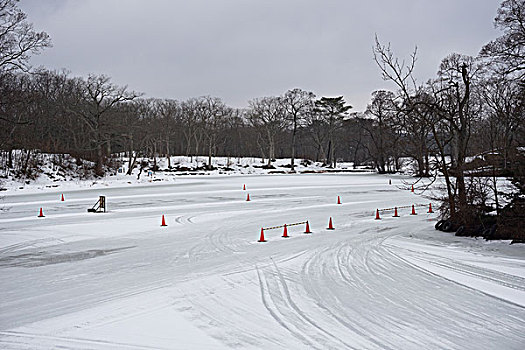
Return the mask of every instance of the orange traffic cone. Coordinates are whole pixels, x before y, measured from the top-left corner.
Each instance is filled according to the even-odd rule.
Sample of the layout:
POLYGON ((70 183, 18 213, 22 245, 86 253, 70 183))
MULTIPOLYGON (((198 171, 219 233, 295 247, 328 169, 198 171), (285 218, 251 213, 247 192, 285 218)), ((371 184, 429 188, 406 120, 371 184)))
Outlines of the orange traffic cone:
POLYGON ((64 196, 62 193, 61 197, 61 201, 64 201, 64 196))
POLYGON ((163 226, 167 226, 167 224, 166 224, 164 215, 162 215, 161 228, 163 226))
POLYGON ((283 236, 281 237, 286 238, 287 238, 289 237, 287 233, 287 226, 285 223, 284 227, 283 236))
POLYGON ((306 224, 306 228, 304 233, 307 234, 311 233, 309 225, 309 223, 307 220, 306 224))
POLYGON ((250 201, 250 197, 248 192, 246 201, 250 201))
POLYGON ((243 190, 246 190, 246 187, 244 183, 243 188, 243 190))
POLYGON ((428 213, 433 213, 432 206, 432 205, 430 202, 429 205, 428 213))
POLYGON ((397 207, 394 208, 394 213, 393 217, 399 217, 397 207))
POLYGON ((377 208, 376 210, 376 215, 375 220, 380 220, 381 219, 379 214, 379 210, 377 208))
POLYGON ((43 215, 43 211, 42 208, 40 208, 40 212, 38 216, 39 217, 46 217, 43 215))
POLYGON ((411 189, 412 194, 414 191, 414 187, 412 184, 411 189))
POLYGON ((340 196, 338 196, 337 199, 337 204, 341 204, 340 196))
POLYGON ((413 204, 412 206, 412 210, 411 215, 417 215, 415 210, 415 206, 413 204))
POLYGON ((261 228, 260 239, 259 238, 258 242, 266 242, 264 235, 264 230, 265 229, 261 228))
POLYGON ((330 230, 335 230, 335 229, 332 223, 332 218, 330 217, 329 221, 329 225, 327 229, 330 230))

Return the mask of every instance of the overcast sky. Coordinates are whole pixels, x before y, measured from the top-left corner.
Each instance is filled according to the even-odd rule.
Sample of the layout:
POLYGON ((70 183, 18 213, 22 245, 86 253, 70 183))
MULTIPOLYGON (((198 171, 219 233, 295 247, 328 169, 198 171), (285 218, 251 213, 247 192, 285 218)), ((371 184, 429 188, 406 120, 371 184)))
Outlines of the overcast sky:
POLYGON ((364 110, 373 90, 394 88, 392 84, 383 81, 373 60, 372 49, 375 33, 384 44, 390 42, 397 55, 407 57, 417 44, 418 50, 417 77, 421 82, 433 77, 442 58, 453 52, 476 56, 484 44, 501 34, 492 25, 500 1, 487 0, 178 0, 21 0, 20 5, 36 28, 50 34, 54 46, 32 60, 32 65, 54 69, 67 68, 74 76, 86 76, 90 73, 110 75, 115 83, 143 93, 148 97, 183 99, 205 95, 221 97, 228 105, 245 108, 248 100, 258 97, 282 95, 288 89, 297 87, 314 92, 318 96, 344 95, 355 111, 364 110))

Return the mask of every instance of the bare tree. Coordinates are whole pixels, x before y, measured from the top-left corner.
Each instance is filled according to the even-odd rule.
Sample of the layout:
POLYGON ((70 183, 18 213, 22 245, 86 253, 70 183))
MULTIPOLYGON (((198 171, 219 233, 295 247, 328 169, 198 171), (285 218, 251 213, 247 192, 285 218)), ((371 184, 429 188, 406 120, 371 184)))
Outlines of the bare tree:
POLYGON ((503 159, 502 166, 505 170, 510 166, 509 157, 515 144, 515 142, 519 140, 517 132, 519 128, 525 126, 524 104, 525 102, 523 97, 524 91, 517 80, 508 79, 504 76, 497 74, 485 79, 481 85, 481 93, 484 101, 487 118, 490 127, 484 130, 485 134, 489 133, 488 138, 481 138, 485 141, 489 141, 490 145, 485 145, 484 149, 489 148, 492 152, 499 151, 503 159))
MULTIPOLYGON (((20 10, 17 6, 18 0, 0 0, 0 87, 2 94, 0 101, 0 126, 5 131, 0 140, 0 147, 4 147, 8 142, 13 146, 13 139, 20 126, 26 125, 30 122, 19 113, 16 113, 12 108, 18 99, 25 99, 28 97, 23 95, 27 90, 12 96, 11 93, 14 92, 14 80, 22 81, 21 79, 28 81, 28 77, 16 77, 7 73, 12 73, 16 71, 21 71, 25 72, 29 70, 28 60, 32 54, 37 54, 44 48, 51 46, 51 44, 48 34, 44 32, 35 32, 32 24, 27 21, 27 15, 20 10)), ((19 106, 22 109, 27 107, 27 100, 19 106)), ((12 159, 11 150, 9 150, 9 159, 12 159)))
POLYGON ((504 31, 503 35, 485 45, 481 51, 481 56, 489 58, 497 65, 496 69, 501 73, 506 75, 511 74, 516 74, 519 79, 523 79, 525 70, 525 0, 504 0, 501 4, 494 22, 495 27, 504 31))
POLYGON ((137 98, 140 94, 133 92, 128 92, 126 87, 120 87, 111 83, 109 77, 103 75, 99 76, 91 75, 83 83, 83 99, 73 106, 72 112, 77 113, 89 128, 92 134, 92 141, 96 150, 96 160, 95 173, 99 176, 104 176, 104 168, 103 168, 105 157, 103 146, 109 142, 108 136, 108 126, 110 122, 109 116, 116 106, 121 103, 137 98))
MULTIPOLYGON (((434 82, 433 89, 435 100, 432 106, 440 118, 440 122, 432 125, 435 142, 440 143, 441 139, 437 136, 445 134, 437 131, 436 127, 440 125, 444 126, 444 131, 450 133, 451 159, 451 165, 448 169, 449 174, 453 175, 456 180, 458 206, 456 211, 456 201, 449 201, 452 216, 464 221, 468 219, 470 215, 467 199, 467 190, 465 184, 465 163, 467 155, 472 124, 478 115, 476 100, 471 97, 475 86, 474 81, 479 68, 472 57, 455 54, 451 54, 442 61, 438 74, 438 79, 434 82)), ((442 157, 443 165, 447 161, 442 157)), ((443 143, 437 147, 444 147, 443 143)))
POLYGON ((12 168, 14 164, 13 161, 13 151, 17 148, 24 148, 33 144, 34 138, 31 137, 27 138, 23 137, 23 130, 34 122, 34 116, 32 112, 34 109, 34 88, 29 76, 25 74, 19 75, 7 73, 9 74, 0 74, 0 148, 7 151, 7 167, 12 168))
POLYGON ((199 137, 200 119, 199 110, 203 108, 201 99, 195 98, 191 98, 182 102, 181 106, 182 110, 182 116, 183 134, 185 138, 186 148, 185 152, 186 156, 192 156, 198 154, 200 141, 199 137))
POLYGON ((268 147, 268 160, 267 165, 270 166, 272 161, 275 160, 275 150, 276 136, 283 131, 286 125, 286 113, 282 97, 264 97, 249 101, 250 109, 248 116, 251 125, 261 130, 261 135, 268 147))
POLYGON ((44 32, 35 32, 32 24, 27 21, 27 15, 20 10, 17 6, 18 0, 0 0, 0 72, 12 71, 15 70, 28 71, 31 67, 27 64, 31 54, 37 54, 44 48, 51 46, 51 43, 48 34, 44 32))
POLYGON ((405 156, 411 157, 416 161, 417 169, 416 173, 418 177, 429 177, 431 168, 430 162, 430 158, 432 147, 431 124, 434 118, 434 111, 426 106, 432 102, 432 97, 423 88, 418 91, 416 91, 411 100, 407 103, 403 100, 398 104, 399 108, 398 112, 401 119, 400 124, 402 127, 403 137, 406 145, 405 156))
POLYGON ((391 91, 379 90, 372 93, 372 101, 367 107, 366 114, 372 117, 374 122, 369 129, 365 127, 372 141, 373 149, 369 149, 371 155, 374 160, 377 169, 379 173, 383 173, 387 172, 387 163, 392 155, 394 134, 392 127, 397 108, 394 101, 394 95, 391 91))
POLYGON ((225 127, 225 123, 226 117, 231 111, 223 102, 220 98, 207 96, 201 98, 200 119, 204 137, 208 150, 208 163, 207 165, 208 169, 212 169, 212 158, 216 153, 218 141, 221 134, 221 130, 225 127))
POLYGON ((316 162, 323 158, 323 164, 328 164, 327 155, 325 149, 326 143, 329 138, 328 133, 327 123, 324 116, 318 111, 315 110, 307 116, 306 121, 306 130, 314 144, 316 149, 314 158, 316 162))
POLYGON ((295 158, 296 146, 297 129, 305 120, 307 115, 311 113, 314 107, 314 102, 315 94, 296 88, 286 92, 283 98, 285 108, 286 108, 288 118, 291 123, 292 132, 291 153, 291 171, 294 172, 295 168, 294 162, 295 158))
POLYGON ((382 46, 376 37, 376 44, 374 50, 374 57, 383 75, 384 79, 392 81, 398 86, 400 95, 409 109, 423 118, 422 110, 429 109, 436 118, 431 125, 433 138, 438 148, 440 156, 440 167, 445 179, 448 197, 448 206, 451 216, 459 221, 464 222, 470 218, 467 200, 467 189, 465 185, 465 162, 467 154, 472 122, 476 116, 477 109, 476 100, 472 99, 473 82, 476 78, 479 68, 477 62, 471 57, 454 54, 447 56, 441 63, 437 79, 429 83, 427 89, 432 99, 423 101, 414 98, 417 91, 421 91, 412 75, 416 60, 416 50, 412 55, 408 64, 396 58, 389 46, 382 46), (455 185, 452 181, 451 176, 455 176, 455 185), (450 155, 451 162, 447 161, 450 155), (449 153, 447 147, 452 149, 449 153), (424 108, 418 108, 423 104, 424 108))
POLYGON ((372 120, 366 118, 363 112, 354 112, 350 113, 350 117, 344 120, 342 128, 343 139, 350 153, 350 158, 353 163, 353 167, 355 168, 368 160, 367 148, 366 145, 368 142, 369 136, 367 130, 371 129, 372 120))
POLYGON ((170 146, 171 142, 171 138, 180 124, 181 116, 182 112, 180 104, 176 100, 168 99, 159 101, 159 106, 158 106, 160 117, 162 120, 162 125, 161 129, 163 134, 163 140, 165 148, 165 154, 168 164, 168 168, 171 168, 171 159, 170 157, 172 153, 170 146))
POLYGON ((335 150, 336 148, 335 137, 335 133, 337 129, 341 127, 343 118, 347 115, 347 111, 353 107, 346 104, 342 95, 338 97, 323 97, 315 102, 316 110, 322 116, 323 116, 327 126, 328 136, 327 162, 331 168, 336 166, 335 150))

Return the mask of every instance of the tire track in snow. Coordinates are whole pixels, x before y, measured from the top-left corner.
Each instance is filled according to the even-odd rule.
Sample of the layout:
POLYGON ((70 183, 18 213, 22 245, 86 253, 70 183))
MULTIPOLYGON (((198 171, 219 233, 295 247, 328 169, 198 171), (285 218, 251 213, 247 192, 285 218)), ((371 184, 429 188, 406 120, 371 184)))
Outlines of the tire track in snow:
MULTIPOLYGON (((456 262, 452 264, 443 262, 434 261, 430 261, 427 259, 419 257, 414 258, 428 263, 432 265, 444 268, 455 271, 462 274, 471 276, 494 283, 498 284, 505 287, 525 292, 525 285, 523 284, 517 285, 507 281, 503 280, 507 278, 507 274, 501 273, 496 273, 487 269, 479 268, 480 273, 473 271, 474 267, 456 262)), ((517 282, 521 282, 516 278, 508 278, 517 282)))
MULTIPOLYGON (((524 286, 520 285, 516 285, 511 282, 505 281, 503 280, 506 273, 479 268, 480 271, 486 271, 489 276, 470 270, 465 269, 465 265, 473 269, 478 269, 469 265, 453 262, 450 264, 428 260, 422 257, 412 256, 411 258, 442 269, 449 270, 462 275, 474 278, 503 287, 521 292, 525 292, 524 286), (490 277, 491 274, 499 277, 490 277)), ((516 306, 520 308, 525 308, 523 304, 505 298, 473 285, 471 283, 459 281, 457 279, 448 277, 436 272, 431 271, 423 266, 421 266, 416 263, 412 262, 392 251, 390 251, 391 254, 414 269, 426 274, 440 278, 491 297, 516 306)), ((522 277, 515 276, 511 276, 520 280, 522 277)), ((435 256, 438 259, 443 257, 435 256)))
POLYGON ((34 247, 34 245, 42 243, 52 242, 56 242, 59 243, 64 241, 62 240, 51 237, 48 238, 45 238, 27 241, 22 242, 6 246, 0 249, 0 254, 3 254, 18 250, 19 250, 30 247, 34 247))
MULTIPOLYGON (((315 301, 317 306, 321 308, 336 321, 345 328, 365 340, 366 345, 361 348, 369 348, 372 346, 382 349, 392 349, 371 336, 367 329, 355 323, 345 320, 347 306, 343 304, 338 296, 332 295, 334 301, 330 304, 326 306, 326 301, 329 296, 330 291, 337 287, 341 288, 340 280, 333 274, 331 275, 324 270, 313 271, 313 267, 319 270, 318 266, 325 266, 324 261, 332 260, 337 269, 337 272, 344 282, 353 288, 357 287, 356 282, 348 277, 343 271, 342 266, 339 260, 339 255, 343 249, 348 249, 349 243, 341 245, 340 248, 330 247, 314 255, 307 261, 303 265, 301 273, 303 285, 308 293, 315 301), (320 276, 326 278, 331 277, 329 283, 324 279, 323 285, 330 284, 329 290, 320 290, 313 282, 320 276), (329 256, 325 258, 324 255, 331 254, 336 250, 333 261, 329 256)), ((343 290, 347 290, 346 286, 342 286, 343 290)))
POLYGON ((186 216, 188 215, 179 215, 175 218, 175 222, 179 224, 183 224, 187 223, 194 224, 194 217, 195 219, 196 215, 186 216))
MULTIPOLYGON (((525 279, 519 276, 508 274, 503 272, 459 262, 449 258, 426 252, 424 256, 421 253, 408 249, 401 248, 414 255, 413 258, 430 264, 436 266, 444 268, 491 282, 510 288, 525 292, 525 279), (431 259, 424 257, 426 256, 433 258, 431 259)), ((399 247, 386 244, 388 248, 393 254, 398 255, 391 250, 399 247)))
POLYGON ((455 339, 448 345, 458 347, 457 339, 464 339, 465 323, 472 327, 486 327, 487 318, 479 319, 479 314, 470 312, 475 310, 470 303, 466 306, 456 303, 451 308, 449 293, 456 293, 453 287, 449 286, 443 295, 432 293, 441 282, 425 274, 406 273, 411 267, 393 257, 383 246, 383 242, 393 233, 386 232, 381 234, 367 237, 355 236, 338 243, 319 252, 303 265, 303 286, 320 307, 326 306, 327 311, 340 323, 369 343, 362 346, 362 348, 398 349, 401 343, 403 348, 420 349, 424 343, 426 348, 440 349, 450 339, 455 339), (453 314, 449 323, 443 329, 454 337, 439 340, 435 326, 443 327, 443 316, 453 314), (352 298, 356 302, 348 303, 348 298, 352 298))
MULTIPOLYGON (((278 260, 279 263, 286 262, 293 260, 309 252, 305 250, 296 254, 278 260)), ((227 276, 232 275, 239 274, 253 270, 253 267, 249 267, 247 268, 239 269, 227 273, 223 273, 222 276, 227 276)), ((267 267, 271 265, 271 263, 267 263, 269 264, 262 265, 262 267, 267 267)), ((261 267, 261 264, 257 265, 261 267)))
MULTIPOLYGON (((45 335, 33 333, 9 331, 0 331, 0 336, 5 337, 11 337, 17 339, 32 339, 49 340, 53 341, 52 348, 59 349, 59 348, 70 349, 79 349, 79 346, 89 346, 89 349, 129 349, 148 350, 163 349, 156 346, 154 347, 130 344, 119 342, 115 342, 102 340, 73 337, 69 337, 45 335)), ((0 344, 5 343, 3 344, 9 343, 15 345, 20 345, 20 341, 5 339, 0 338, 0 344)), ((41 349, 49 349, 48 345, 42 344, 41 349)), ((34 343, 32 342, 31 348, 34 349, 34 343)), ((163 348, 167 350, 168 348, 163 348)))
MULTIPOLYGON (((209 254, 210 252, 225 253, 238 253, 242 247, 246 245, 245 241, 241 239, 232 240, 230 232, 230 226, 221 224, 221 225, 212 230, 207 230, 209 231, 204 237, 205 241, 197 244, 190 248, 187 253, 188 259, 190 261, 195 261, 204 254, 209 254)), ((195 216, 189 216, 187 220, 193 224, 194 219, 201 215, 194 215, 195 216)), ((235 211, 235 216, 243 215, 243 211, 235 211)), ((206 213, 199 213, 202 215, 206 213)), ((229 224, 231 221, 228 221, 229 224)))
MULTIPOLYGON (((422 269, 418 266, 404 259, 397 254, 393 252, 387 247, 383 246, 384 250, 383 254, 392 265, 393 266, 398 266, 400 270, 408 271, 410 269, 414 269, 414 272, 418 272, 422 274, 417 278, 423 283, 430 282, 441 286, 440 280, 436 281, 434 277, 442 277, 422 269)), ((457 309, 450 309, 450 311, 456 314, 456 317, 451 317, 450 322, 457 323, 458 327, 463 325, 457 321, 457 319, 463 319, 475 324, 480 327, 483 327, 483 324, 477 322, 479 315, 471 310, 463 308, 461 310, 457 309)), ((435 320, 438 324, 441 317, 429 308, 419 308, 419 312, 425 315, 425 318, 429 320, 435 320)), ((450 308, 448 301, 434 298, 430 306, 436 309, 443 309, 450 308)), ((412 294, 412 299, 407 300, 407 302, 418 303, 424 301, 425 296, 420 297, 416 289, 412 294)), ((407 276, 412 275, 416 278, 416 274, 410 273, 406 273, 407 276)), ((382 260, 381 265, 385 264, 382 260)))
POLYGON ((301 318, 319 331, 338 343, 338 346, 334 348, 339 348, 340 344, 344 345, 347 349, 354 349, 351 346, 331 333, 320 326, 309 317, 299 308, 295 302, 294 302, 286 282, 280 270, 274 260, 270 257, 276 272, 277 272, 278 278, 284 292, 284 296, 285 296, 288 303, 291 307, 297 314, 301 318))
MULTIPOLYGON (((446 340, 450 342, 450 347, 459 347, 468 348, 468 342, 463 342, 467 334, 480 335, 472 331, 476 329, 485 329, 485 333, 492 333, 493 338, 497 333, 499 337, 512 338, 511 343, 520 338, 517 332, 505 333, 499 333, 497 329, 520 329, 520 324, 524 326, 524 318, 516 319, 512 312, 522 312, 515 309, 511 312, 507 310, 500 318, 491 316, 483 311, 488 305, 482 304, 487 302, 480 296, 479 291, 424 269, 417 265, 403 258, 389 249, 390 244, 384 244, 385 239, 382 246, 384 259, 380 261, 377 266, 385 266, 387 261, 398 267, 399 271, 404 271, 403 288, 410 291, 405 302, 418 312, 404 319, 409 319, 424 316, 422 324, 434 325, 444 329, 440 331, 456 337, 446 340), (460 285, 473 291, 467 299, 458 299, 458 290, 453 285, 460 285), (447 317, 448 323, 447 327, 443 326, 443 316, 447 317), (413 280, 419 283, 408 289, 413 280), (443 279, 451 283, 442 283, 443 279), (413 273, 408 272, 412 269, 413 273)), ((505 303, 509 301, 497 298, 505 303)), ((487 340, 494 341, 489 336, 487 340)), ((519 305, 512 304, 520 309, 519 305)), ((395 304, 402 305, 392 300, 395 304)))
POLYGON ((277 313, 274 308, 278 309, 272 302, 273 306, 270 303, 271 296, 269 299, 270 292, 269 289, 269 285, 268 280, 264 279, 258 267, 256 265, 256 269, 258 277, 262 303, 266 309, 281 327, 285 329, 302 342, 309 347, 314 349, 318 349, 322 350, 324 348, 316 346, 317 344, 312 343, 305 334, 300 332, 296 331, 290 327, 288 325, 277 313), (265 291, 267 287, 268 291, 265 291), (267 286, 265 289, 265 285, 267 286))

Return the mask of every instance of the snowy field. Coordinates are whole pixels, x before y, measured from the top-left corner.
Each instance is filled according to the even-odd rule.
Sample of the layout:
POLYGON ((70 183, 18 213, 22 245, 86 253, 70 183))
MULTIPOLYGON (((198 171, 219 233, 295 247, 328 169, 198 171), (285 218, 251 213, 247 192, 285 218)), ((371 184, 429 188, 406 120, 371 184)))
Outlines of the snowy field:
POLYGON ((410 209, 401 209, 399 218, 392 218, 392 212, 381 212, 382 220, 375 220, 375 209, 429 203, 428 199, 410 192, 403 184, 409 177, 390 177, 364 174, 319 174, 179 177, 167 183, 149 183, 91 188, 70 186, 67 190, 52 188, 30 191, 7 191, 2 194, 0 217, 0 349, 439 349, 524 349, 525 338, 525 245, 460 238, 433 229, 437 214, 426 214, 427 207, 417 207, 418 215, 409 215, 410 209), (281 238, 282 228, 265 231, 267 242, 258 243, 261 228, 307 221, 313 233, 304 235, 305 224, 288 227, 289 239, 281 238), (107 197, 108 213, 86 213, 101 194, 107 197), (336 230, 325 230, 331 216, 336 230), (45 218, 36 218, 42 206, 45 218), (168 226, 160 227, 162 214, 168 226), (339 195, 343 204, 336 204, 339 195))

